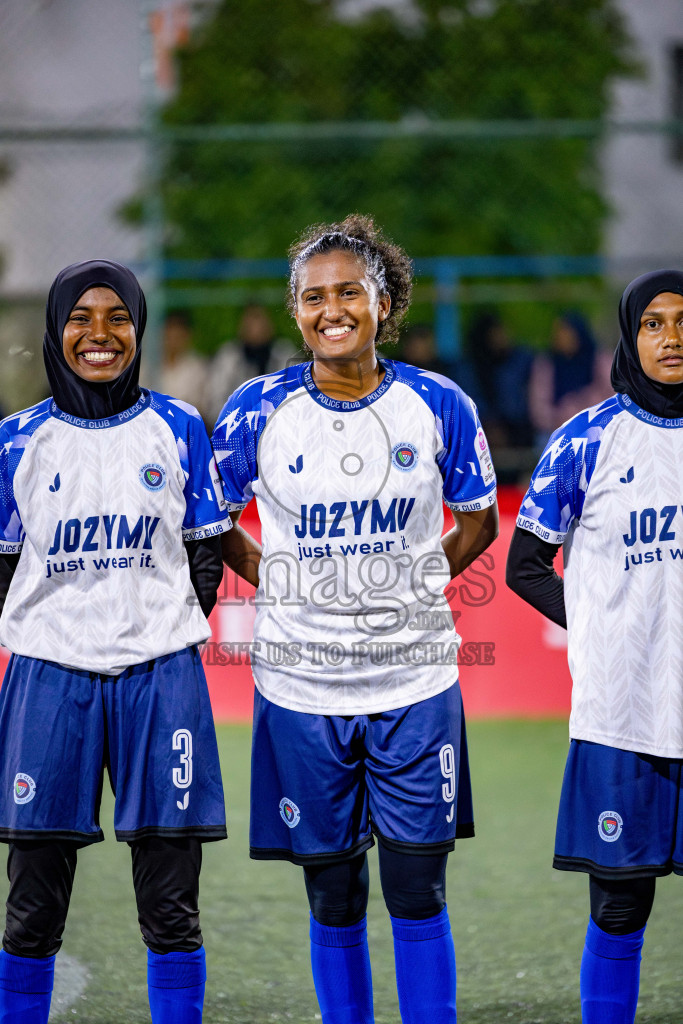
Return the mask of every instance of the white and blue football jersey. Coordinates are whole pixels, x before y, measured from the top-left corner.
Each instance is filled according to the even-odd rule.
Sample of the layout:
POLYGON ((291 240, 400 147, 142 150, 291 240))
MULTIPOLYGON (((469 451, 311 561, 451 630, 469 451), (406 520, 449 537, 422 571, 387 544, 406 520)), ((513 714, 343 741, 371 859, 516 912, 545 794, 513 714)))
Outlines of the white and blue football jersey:
POLYGON ((443 589, 450 577, 440 541, 443 528, 443 500, 454 510, 476 511, 495 503, 495 477, 486 440, 472 402, 450 379, 385 359, 385 376, 376 391, 360 401, 338 401, 318 391, 307 363, 249 381, 232 396, 221 413, 212 438, 228 507, 241 510, 255 495, 261 520, 263 541, 252 662, 257 687, 270 702, 298 711, 326 714, 352 714, 385 711, 422 700, 448 688, 457 677, 458 637, 443 589))
POLYGON ((665 420, 643 411, 625 395, 617 395, 569 420, 553 434, 536 469, 516 523, 550 543, 564 545, 565 597, 568 624, 569 664, 573 681, 570 733, 572 738, 588 740, 619 748, 668 757, 683 758, 683 653, 679 620, 683 594, 683 419, 665 420))
POLYGON ((80 420, 59 410, 51 398, 0 423, 0 552, 21 552, 0 622, 0 642, 12 652, 106 675, 118 674, 128 667, 204 641, 211 633, 195 596, 183 541, 223 533, 231 525, 206 431, 195 408, 169 397, 145 391, 134 407, 104 420, 80 420))

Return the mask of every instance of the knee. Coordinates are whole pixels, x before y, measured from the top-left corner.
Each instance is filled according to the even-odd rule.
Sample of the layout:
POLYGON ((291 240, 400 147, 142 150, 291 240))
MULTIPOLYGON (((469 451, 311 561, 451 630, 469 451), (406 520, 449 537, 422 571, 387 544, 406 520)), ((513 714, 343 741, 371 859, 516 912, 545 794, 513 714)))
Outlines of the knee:
POLYGON ((10 888, 7 903, 6 926, 2 944, 6 952, 16 956, 35 958, 45 958, 55 955, 60 949, 69 905, 76 863, 77 844, 52 842, 20 841, 10 844, 7 866, 10 888))
POLYGON ((369 889, 369 875, 366 855, 365 854, 347 861, 329 865, 312 865, 304 868, 305 885, 312 915, 319 924, 331 927, 349 927, 359 922, 366 914, 369 889))
POLYGON ((130 843, 133 863, 133 877, 140 927, 144 942, 154 953, 163 954, 171 952, 194 952, 202 946, 198 903, 201 844, 197 839, 171 839, 155 836, 130 843))
POLYGON ((45 905, 35 904, 27 909, 26 905, 18 905, 8 900, 7 909, 6 926, 1 945, 5 951, 15 956, 34 958, 47 958, 55 955, 61 947, 66 918, 66 910, 57 904, 45 905))
POLYGON ((445 878, 446 874, 447 854, 422 854, 398 852, 385 846, 380 839, 379 846, 380 876, 385 904, 392 917, 413 920, 423 920, 438 915, 446 906, 445 878))
POLYGON ((645 927, 652 908, 655 890, 655 878, 625 879, 601 879, 590 875, 590 896, 591 916, 596 925, 603 931, 612 935, 626 935, 645 927))

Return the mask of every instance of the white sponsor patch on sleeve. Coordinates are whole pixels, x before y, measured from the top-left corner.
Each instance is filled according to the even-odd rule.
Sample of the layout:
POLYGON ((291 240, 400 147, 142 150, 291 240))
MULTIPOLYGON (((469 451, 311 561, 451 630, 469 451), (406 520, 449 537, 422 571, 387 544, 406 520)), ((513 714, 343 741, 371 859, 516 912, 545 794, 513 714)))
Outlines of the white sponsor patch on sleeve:
POLYGON ((495 478, 495 473, 486 437, 482 428, 480 427, 477 432, 475 443, 475 450, 479 462, 481 474, 485 485, 491 484, 495 478))

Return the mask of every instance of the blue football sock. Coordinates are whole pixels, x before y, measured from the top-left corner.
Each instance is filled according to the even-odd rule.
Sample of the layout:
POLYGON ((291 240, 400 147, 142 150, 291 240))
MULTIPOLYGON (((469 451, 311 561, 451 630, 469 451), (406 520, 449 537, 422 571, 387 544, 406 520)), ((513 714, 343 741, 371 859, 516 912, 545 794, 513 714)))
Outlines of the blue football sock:
POLYGON ((639 988, 640 963, 645 928, 625 935, 610 935, 597 926, 591 917, 589 921, 581 966, 580 981, 582 1016, 583 1024, 634 1024, 639 988))
POLYGON ((153 1024, 201 1024, 206 976, 205 954, 204 946, 193 952, 171 952, 167 954, 157 954, 148 949, 148 994, 152 1020, 153 1024))
POLYGON ((399 1004, 403 1024, 454 1024, 456 1020, 456 971, 455 954, 447 907, 438 914, 425 920, 413 920, 391 917, 393 934, 399 1004))
POLYGON ((32 958, 18 957, 0 949, 0 1024, 47 1024, 53 986, 55 956, 44 958, 32 958))
POLYGON ((323 1024, 374 1024, 371 971, 367 939, 366 916, 357 924, 347 927, 332 927, 319 924, 311 914, 310 928, 311 960, 315 989, 321 1011, 323 1024))

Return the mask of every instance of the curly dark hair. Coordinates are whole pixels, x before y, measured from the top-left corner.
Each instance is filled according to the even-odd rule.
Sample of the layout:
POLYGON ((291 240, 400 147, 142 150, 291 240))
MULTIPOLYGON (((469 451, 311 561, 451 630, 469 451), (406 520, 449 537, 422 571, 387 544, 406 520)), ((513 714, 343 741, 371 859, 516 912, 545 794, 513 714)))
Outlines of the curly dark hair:
POLYGON ((370 216, 354 213, 337 223, 310 225, 289 249, 290 276, 287 306, 293 317, 296 312, 296 292, 300 268, 313 257, 337 250, 349 251, 363 260, 369 277, 375 283, 379 294, 388 294, 391 300, 391 309, 386 319, 378 324, 376 343, 385 346, 398 340, 399 330, 409 308, 412 290, 413 274, 412 264, 404 250, 387 239, 370 216))

